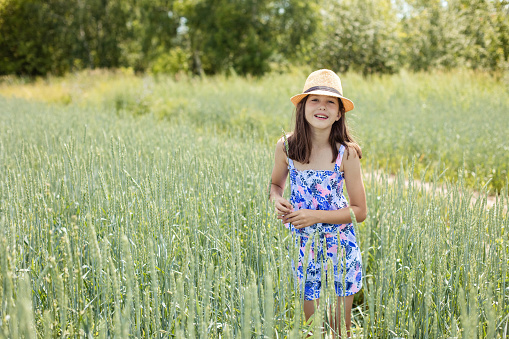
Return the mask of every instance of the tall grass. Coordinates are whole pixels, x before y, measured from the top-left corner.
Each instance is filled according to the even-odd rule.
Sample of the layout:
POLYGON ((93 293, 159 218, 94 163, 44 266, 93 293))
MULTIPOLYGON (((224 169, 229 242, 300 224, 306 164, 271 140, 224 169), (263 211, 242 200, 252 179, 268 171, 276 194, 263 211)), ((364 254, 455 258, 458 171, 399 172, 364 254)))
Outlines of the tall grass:
MULTIPOLYGON (((364 78, 354 73, 342 74, 345 95, 355 101, 356 109, 347 115, 367 157, 378 160, 378 166, 394 174, 399 170, 400 164, 415 156, 416 179, 422 170, 429 169, 426 180, 436 171, 444 172, 444 178, 455 181, 461 175, 467 187, 478 189, 486 185, 492 195, 504 188, 509 178, 509 143, 507 138, 509 97, 508 85, 487 74, 468 71, 455 71, 450 73, 418 74, 402 73, 389 76, 375 76, 364 78)), ((279 133, 282 127, 291 131, 292 105, 287 98, 301 91, 307 71, 294 71, 284 75, 271 74, 261 78, 243 78, 235 76, 220 76, 202 79, 190 78, 175 79, 166 77, 136 77, 127 73, 96 72, 92 74, 80 73, 61 79, 49 79, 28 85, 12 79, 0 84, 0 94, 71 105, 100 107, 118 114, 140 115, 152 113, 174 124, 191 125, 195 130, 231 133, 249 138, 255 133, 257 141, 270 140, 279 133)))
MULTIPOLYGON (((136 116, 111 107, 54 106, 0 98, 0 234, 1 295, 0 337, 71 336, 142 336, 235 338, 304 336, 308 330, 316 330, 321 321, 304 324, 300 295, 292 277, 291 259, 298 258, 289 233, 276 218, 265 194, 273 159, 273 141, 279 137, 280 124, 273 136, 261 131, 251 134, 240 129, 239 122, 214 125, 206 107, 202 107, 203 122, 183 105, 177 119, 162 120, 155 112, 136 116)), ((353 315, 355 337, 420 337, 505 337, 509 323, 508 240, 507 189, 502 189, 494 208, 486 209, 486 189, 473 207, 464 180, 449 182, 446 196, 413 184, 414 174, 435 183, 442 182, 439 170, 422 171, 408 159, 393 183, 372 176, 366 182, 369 218, 356 226, 362 250, 365 274, 364 289, 355 297, 353 315)), ((384 159, 373 156, 363 164, 365 172, 371 172, 384 159)), ((325 302, 316 318, 326 319, 325 302)), ((233 79, 239 83, 218 85, 238 87, 244 80, 233 79)), ((334 293, 327 288, 323 295, 330 298, 334 293)), ((227 92, 215 87, 216 93, 227 92)))

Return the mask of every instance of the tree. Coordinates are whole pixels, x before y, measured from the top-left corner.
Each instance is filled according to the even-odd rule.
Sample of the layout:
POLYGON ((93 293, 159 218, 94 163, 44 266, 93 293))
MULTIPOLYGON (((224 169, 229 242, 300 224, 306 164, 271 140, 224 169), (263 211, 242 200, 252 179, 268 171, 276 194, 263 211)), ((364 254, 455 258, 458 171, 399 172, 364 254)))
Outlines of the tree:
POLYGON ((313 62, 318 67, 327 67, 343 72, 350 70, 360 71, 364 74, 369 74, 377 72, 390 73, 397 70, 400 63, 399 56, 400 52, 398 24, 396 13, 390 0, 363 0, 353 1, 330 1, 321 12, 323 24, 316 48, 317 52, 313 62))
POLYGON ((187 19, 189 47, 197 73, 202 69, 206 73, 223 72, 233 70, 238 73, 260 75, 269 70, 269 65, 271 58, 278 54, 286 58, 291 58, 295 56, 302 42, 314 31, 316 24, 316 9, 306 1, 296 0, 285 0, 279 1, 259 0, 189 0, 182 2, 176 11, 187 19))
POLYGON ((175 41, 179 24, 179 19, 173 13, 173 0, 137 0, 123 1, 119 0, 129 14, 126 20, 126 35, 123 41, 118 42, 122 53, 122 62, 127 65, 131 66, 138 71, 145 71, 159 56, 169 53, 172 47, 178 45, 175 41))
POLYGON ((476 69, 494 70, 501 67, 500 65, 507 61, 508 43, 507 45, 509 23, 507 19, 509 13, 507 1, 467 0, 450 0, 446 2, 438 0, 411 0, 399 2, 404 3, 404 15, 402 21, 403 32, 405 32, 402 42, 405 47, 403 51, 404 64, 415 70, 429 70, 433 68, 445 68, 464 67, 476 69))
POLYGON ((20 0, 5 2, 0 9, 0 74, 37 75, 49 73, 62 74, 69 70, 68 42, 65 36, 65 28, 69 19, 66 13, 69 7, 68 2, 61 0, 51 0, 46 2, 30 0, 20 0))
POLYGON ((475 0, 467 1, 463 0, 456 3, 461 14, 464 24, 462 28, 462 33, 465 38, 465 43, 462 55, 466 63, 467 68, 495 70, 501 63, 508 60, 509 45, 507 44, 509 24, 509 3, 506 1, 497 1, 475 0))
POLYGON ((429 70, 435 68, 467 67, 476 69, 499 70, 509 69, 509 0, 503 0, 288 0, 0 0, 0 74, 44 75, 49 73, 58 75, 85 68, 106 68, 131 67, 138 71, 176 72, 191 69, 197 74, 225 72, 260 75, 268 71, 272 64, 299 63, 343 71, 354 70, 364 74, 396 72, 401 66, 415 70, 429 70))
POLYGON ((464 46, 464 38, 461 33, 462 19, 459 13, 452 6, 446 5, 440 0, 425 0, 419 1, 406 2, 406 12, 401 21, 403 34, 402 41, 404 47, 402 56, 404 65, 408 65, 412 70, 427 70, 438 67, 447 68, 451 68, 456 66, 461 62, 460 55, 464 46))

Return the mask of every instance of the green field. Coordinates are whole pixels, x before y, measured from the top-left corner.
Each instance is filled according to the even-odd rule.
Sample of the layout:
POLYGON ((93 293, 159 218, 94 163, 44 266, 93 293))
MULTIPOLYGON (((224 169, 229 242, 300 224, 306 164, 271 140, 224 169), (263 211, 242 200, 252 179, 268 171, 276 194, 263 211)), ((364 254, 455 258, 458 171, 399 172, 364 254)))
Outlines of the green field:
MULTIPOLYGON (((456 182, 460 176, 467 187, 479 190, 485 186, 493 195, 507 187, 509 175, 509 78, 500 80, 486 74, 469 71, 456 71, 452 73, 418 74, 401 73, 393 76, 374 76, 367 78, 351 73, 342 77, 344 94, 356 103, 356 109, 347 115, 368 162, 388 173, 396 173, 402 165, 407 165, 415 160, 415 178, 420 178, 423 170, 428 181, 435 173, 440 173, 445 180, 456 182)), ((0 84, 0 95, 7 97, 15 96, 65 106, 94 107, 122 115, 140 115, 151 114, 174 125, 186 125, 195 131, 254 138, 271 147, 284 129, 291 130, 293 109, 288 97, 300 92, 308 71, 294 71, 286 75, 271 74, 262 78, 251 78, 219 76, 200 80, 184 78, 179 81, 166 77, 136 77, 128 73, 82 72, 66 78, 46 79, 27 85, 16 79, 8 79, 0 84)))
MULTIPOLYGON (((326 313, 325 302, 311 324, 305 324, 299 295, 292 279, 291 259, 296 257, 289 233, 276 218, 267 197, 275 141, 281 136, 281 129, 291 130, 292 107, 287 98, 300 91, 306 74, 297 72, 285 76, 274 74, 263 78, 219 77, 200 79, 142 78, 123 74, 82 74, 24 85, 19 79, 6 79, 0 87, 0 300, 0 337, 73 336, 244 338, 296 338, 316 329, 326 313)), ((367 78, 348 73, 343 80, 344 93, 357 105, 349 118, 363 149, 363 169, 366 174, 381 170, 382 178, 365 175, 369 217, 356 227, 363 255, 365 277, 363 290, 355 297, 353 313, 353 336, 367 338, 395 338, 504 337, 509 326, 508 219, 507 205, 509 96, 506 85, 486 75, 458 72, 451 74, 405 74, 367 78), (414 179, 448 187, 444 195, 415 184, 414 179), (487 196, 498 191, 493 208, 486 207, 487 196), (390 173, 396 173, 394 182, 387 180, 390 173), (480 198, 471 203, 475 189, 480 198)), ((324 298, 331 298, 333 291, 325 287, 324 298)))

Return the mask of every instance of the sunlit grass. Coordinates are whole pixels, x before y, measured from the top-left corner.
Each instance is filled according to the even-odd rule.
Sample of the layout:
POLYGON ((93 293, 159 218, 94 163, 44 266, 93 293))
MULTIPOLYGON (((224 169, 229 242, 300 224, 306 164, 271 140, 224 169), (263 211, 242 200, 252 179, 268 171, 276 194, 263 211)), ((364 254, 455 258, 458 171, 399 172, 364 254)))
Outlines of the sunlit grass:
MULTIPOLYGON (((202 105, 204 123, 186 117, 184 104, 177 118, 161 119, 154 110, 137 116, 127 108, 120 110, 113 106, 56 106, 0 97, 0 231, 1 290, 0 337, 68 336, 205 337, 296 337, 316 328, 320 321, 304 325, 299 294, 292 278, 291 258, 298 258, 289 233, 275 217, 266 196, 275 142, 280 136, 281 124, 273 136, 269 125, 266 132, 247 133, 237 125, 215 125, 202 105)), ((412 184, 413 174, 437 183, 440 172, 412 170, 410 157, 392 184, 372 176, 366 183, 369 217, 356 227, 363 257, 365 276, 364 287, 354 300, 354 334, 367 338, 418 337, 502 337, 508 322, 508 239, 507 190, 503 191, 493 209, 485 208, 486 190, 474 206, 463 181, 449 183, 446 197, 412 184)), ((364 172, 369 172, 386 158, 365 151, 364 172)), ((161 97, 164 88, 174 88, 170 93, 184 91, 175 82, 151 87, 161 97)), ((230 88, 225 78, 222 87, 208 90, 219 95, 230 88)), ((246 80, 234 79, 233 87, 239 87, 246 80)), ((318 316, 326 318, 325 302, 318 316)), ((240 99, 240 92, 232 96, 233 101, 240 99)), ((185 86, 203 86, 189 81, 185 86)), ((225 103, 226 96, 213 104, 225 103)), ((243 91, 255 95, 255 89, 243 91)), ((327 288, 324 296, 333 296, 327 288)))
MULTIPOLYGON (((353 73, 342 75, 344 94, 356 103, 355 110, 347 114, 367 158, 376 159, 378 163, 374 168, 381 168, 395 174, 402 164, 415 157, 416 179, 422 170, 427 169, 426 181, 434 171, 443 172, 443 178, 456 181, 460 175, 468 188, 479 190, 485 185, 493 195, 506 186, 509 175, 509 142, 507 138, 509 97, 507 85, 488 74, 469 71, 456 71, 448 73, 405 73, 365 78, 353 73)), ((235 134, 271 143, 282 129, 291 130, 293 107, 288 98, 300 91, 308 72, 295 70, 285 75, 271 74, 261 78, 245 78, 234 76, 218 76, 204 79, 183 77, 138 77, 128 71, 80 73, 63 78, 52 78, 27 84, 17 79, 4 80, 0 86, 0 95, 7 97, 15 96, 32 100, 82 107, 98 107, 119 115, 137 115, 152 114, 173 124, 186 125, 197 131, 224 134, 235 134)))

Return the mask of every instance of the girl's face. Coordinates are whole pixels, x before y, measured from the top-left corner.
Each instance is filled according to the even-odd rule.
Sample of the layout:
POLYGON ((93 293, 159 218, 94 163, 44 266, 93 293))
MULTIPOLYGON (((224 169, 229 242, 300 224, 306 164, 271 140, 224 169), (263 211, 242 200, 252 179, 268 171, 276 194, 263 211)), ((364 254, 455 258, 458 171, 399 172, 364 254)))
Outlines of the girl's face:
POLYGON ((332 127, 333 123, 340 119, 339 107, 339 98, 331 96, 317 95, 310 95, 307 99, 305 106, 305 119, 312 127, 320 129, 327 129, 332 127))

